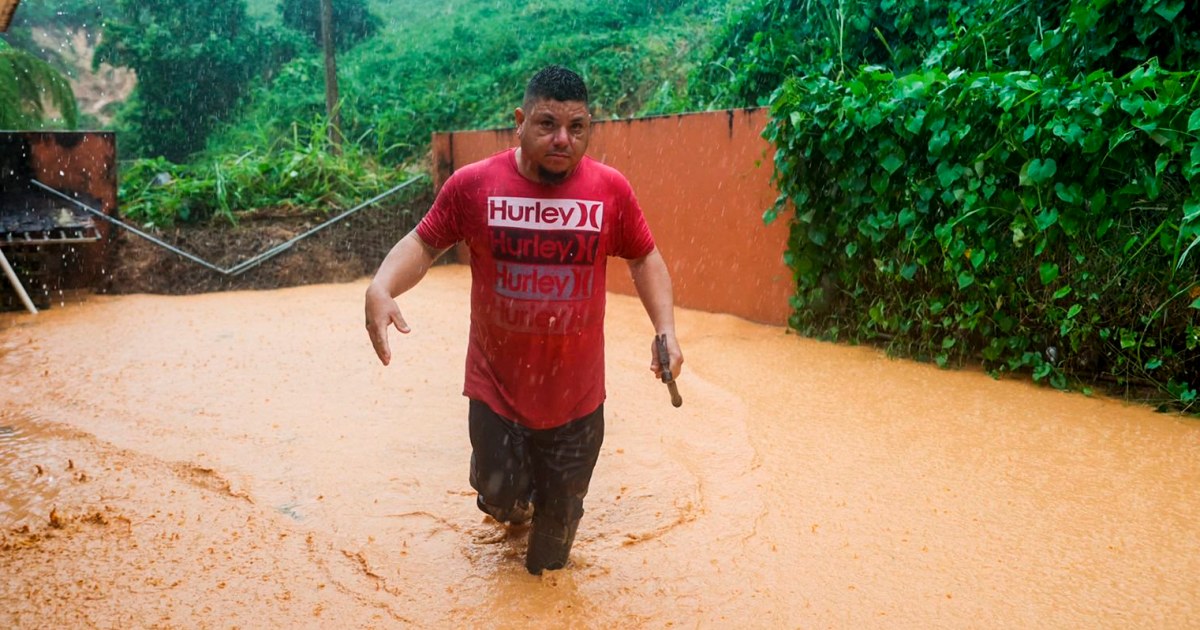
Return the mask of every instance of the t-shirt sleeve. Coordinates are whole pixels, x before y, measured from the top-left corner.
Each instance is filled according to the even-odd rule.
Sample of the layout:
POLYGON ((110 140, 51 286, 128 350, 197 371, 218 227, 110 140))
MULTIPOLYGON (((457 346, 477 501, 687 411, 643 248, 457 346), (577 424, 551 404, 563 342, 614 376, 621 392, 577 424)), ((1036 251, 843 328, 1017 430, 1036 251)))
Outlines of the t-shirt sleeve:
POLYGON ((463 239, 460 196, 462 178, 456 172, 444 184, 435 199, 430 210, 417 225, 416 232, 427 245, 435 249, 445 249, 463 239))
POLYGON ((636 259, 647 255, 655 249, 655 242, 640 205, 629 183, 621 177, 617 200, 618 212, 611 255, 629 259, 636 259))

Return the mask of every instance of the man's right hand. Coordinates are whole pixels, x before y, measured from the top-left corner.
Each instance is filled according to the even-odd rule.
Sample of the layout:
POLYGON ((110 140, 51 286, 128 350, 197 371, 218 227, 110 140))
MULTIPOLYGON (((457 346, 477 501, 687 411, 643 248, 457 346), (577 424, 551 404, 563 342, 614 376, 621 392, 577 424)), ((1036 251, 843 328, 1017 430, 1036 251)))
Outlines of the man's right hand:
POLYGON ((384 365, 389 365, 391 356, 388 338, 388 325, 393 325, 402 333, 409 333, 410 329, 404 319, 394 299, 381 287, 373 283, 367 289, 365 299, 365 325, 375 352, 384 365))

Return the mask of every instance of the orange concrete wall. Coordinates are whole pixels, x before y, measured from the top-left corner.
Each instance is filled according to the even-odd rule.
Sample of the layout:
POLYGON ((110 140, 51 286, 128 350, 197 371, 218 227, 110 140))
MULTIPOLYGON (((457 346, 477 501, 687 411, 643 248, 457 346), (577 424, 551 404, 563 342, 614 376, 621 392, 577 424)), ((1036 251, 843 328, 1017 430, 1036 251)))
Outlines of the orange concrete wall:
MULTIPOLYGON (((761 213, 773 204, 777 194, 771 184, 773 147, 760 136, 768 119, 765 109, 721 111, 594 123, 588 155, 625 173, 633 187, 671 272, 677 306, 731 314, 758 322, 785 325, 790 314, 789 299, 794 291, 793 275, 782 261, 789 229, 785 218, 764 226, 761 213)), ((516 145, 514 129, 433 134, 434 185, 439 186, 457 168, 516 145)), ((633 296, 634 288, 623 260, 610 261, 609 290, 633 296)))

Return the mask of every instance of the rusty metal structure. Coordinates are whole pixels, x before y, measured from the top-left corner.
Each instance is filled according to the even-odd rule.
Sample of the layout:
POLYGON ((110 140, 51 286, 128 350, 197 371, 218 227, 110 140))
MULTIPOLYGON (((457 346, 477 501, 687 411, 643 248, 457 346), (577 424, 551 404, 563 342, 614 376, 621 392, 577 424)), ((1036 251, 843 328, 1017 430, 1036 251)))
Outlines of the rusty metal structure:
POLYGON ((115 135, 109 132, 0 132, 0 265, 4 273, 0 280, 0 309, 47 308, 64 290, 96 287, 101 280, 107 252, 110 227, 81 209, 78 204, 96 208, 108 216, 115 216, 117 205, 117 172, 115 135), (74 203, 46 191, 36 183, 44 182, 79 203, 74 203))
POLYGON ((49 307, 65 290, 98 287, 109 257, 110 233, 117 227, 223 276, 239 276, 290 250, 294 245, 422 180, 416 175, 302 233, 227 268, 218 266, 117 218, 117 177, 115 135, 110 132, 0 132, 0 310, 15 310, 23 307, 32 312, 49 307))

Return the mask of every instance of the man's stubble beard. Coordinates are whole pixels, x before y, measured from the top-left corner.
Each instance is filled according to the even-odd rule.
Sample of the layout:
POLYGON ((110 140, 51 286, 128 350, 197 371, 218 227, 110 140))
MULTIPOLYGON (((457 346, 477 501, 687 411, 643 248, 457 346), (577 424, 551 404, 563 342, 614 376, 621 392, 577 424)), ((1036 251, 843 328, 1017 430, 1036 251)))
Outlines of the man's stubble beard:
POLYGON ((560 172, 553 172, 539 165, 538 168, 538 176, 541 183, 549 185, 557 185, 561 183, 569 176, 572 171, 571 170, 560 172))

